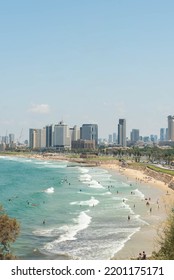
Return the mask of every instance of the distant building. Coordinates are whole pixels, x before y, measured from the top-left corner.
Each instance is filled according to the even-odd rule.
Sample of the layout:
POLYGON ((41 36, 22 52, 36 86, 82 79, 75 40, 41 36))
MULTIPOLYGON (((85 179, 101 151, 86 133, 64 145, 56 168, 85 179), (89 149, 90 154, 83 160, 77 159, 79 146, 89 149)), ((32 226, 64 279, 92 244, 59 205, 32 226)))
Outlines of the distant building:
POLYGON ((121 147, 126 147, 126 119, 119 119, 118 130, 118 145, 123 146, 121 147))
POLYGON ((166 139, 166 129, 165 128, 161 128, 160 131, 160 141, 165 141, 166 139))
POLYGON ((44 128, 42 129, 29 129, 29 147, 32 149, 36 149, 45 148, 46 144, 46 129, 44 128))
POLYGON ((6 147, 6 144, 4 142, 0 144, 0 151, 5 151, 6 147))
POLYGON ((5 143, 6 145, 9 144, 9 137, 7 136, 2 136, 2 143, 5 143))
POLYGON ((15 135, 11 133, 10 135, 9 133, 9 143, 10 145, 14 143, 15 139, 15 135))
POLYGON ((53 147, 61 149, 70 149, 71 147, 70 131, 68 125, 64 124, 62 120, 61 122, 60 122, 54 126, 53 139, 53 147))
POLYGON ((76 125, 72 128, 70 128, 70 131, 71 141, 76 141, 80 139, 80 127, 79 129, 76 125))
POLYGON ((168 140, 170 141, 174 141, 174 116, 169 115, 168 118, 168 140))
POLYGON ((108 142, 109 144, 113 143, 112 135, 111 133, 108 137, 108 142))
POLYGON ((158 136, 156 135, 150 135, 150 141, 154 143, 157 143, 158 139, 158 136))
POLYGON ((95 142, 95 146, 99 145, 98 144, 98 125, 96 124, 83 124, 81 128, 81 133, 80 138, 83 140, 94 140, 95 142))
POLYGON ((51 125, 47 125, 46 128, 46 147, 48 148, 53 146, 53 135, 54 127, 52 123, 51 125))
POLYGON ((72 149, 83 149, 94 150, 95 148, 95 140, 86 140, 78 139, 80 140, 72 141, 72 149))
POLYGON ((132 129, 131 133, 130 134, 130 138, 131 142, 135 142, 139 141, 139 129, 132 129))
POLYGON ((166 128, 166 133, 165 138, 166 142, 168 139, 168 128, 166 128))
POLYGON ((113 143, 116 144, 117 142, 117 138, 116 133, 113 133, 113 143))
POLYGON ((149 142, 150 141, 150 137, 148 136, 144 136, 143 139, 144 142, 149 142))

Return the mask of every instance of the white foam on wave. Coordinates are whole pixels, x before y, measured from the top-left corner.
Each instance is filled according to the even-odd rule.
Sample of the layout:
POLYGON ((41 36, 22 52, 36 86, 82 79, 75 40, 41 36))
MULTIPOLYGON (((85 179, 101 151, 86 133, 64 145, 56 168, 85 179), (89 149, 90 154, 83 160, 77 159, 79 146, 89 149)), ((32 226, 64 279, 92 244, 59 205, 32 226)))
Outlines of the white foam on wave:
POLYGON ((111 195, 112 193, 108 191, 109 192, 107 192, 100 194, 104 196, 107 195, 111 195))
POLYGON ((5 156, 0 156, 0 159, 4 159, 8 157, 5 156))
POLYGON ((117 230, 117 232, 125 232, 130 233, 127 238, 123 239, 122 244, 121 242, 118 247, 118 244, 117 246, 114 250, 113 252, 114 252, 111 258, 113 258, 117 252, 118 252, 125 246, 126 242, 130 240, 133 235, 137 232, 140 231, 140 227, 136 228, 134 228, 131 232, 130 228, 126 229, 127 228, 123 229, 117 230))
POLYGON ((140 215, 136 215, 133 217, 137 220, 139 220, 137 221, 141 223, 141 225, 149 225, 149 223, 145 221, 140 218, 140 215))
POLYGON ((142 192, 137 189, 134 190, 135 194, 136 195, 143 199, 145 198, 145 196, 142 192))
POLYGON ((78 168, 81 173, 88 173, 89 171, 90 170, 84 167, 80 167, 78 168))
POLYGON ((92 196, 90 200, 82 201, 77 201, 69 203, 72 205, 88 205, 90 207, 96 206, 99 202, 98 200, 93 197, 92 196))
POLYGON ((100 189, 98 188, 102 189, 100 188, 104 189, 104 188, 100 183, 95 180, 91 180, 88 185, 88 187, 93 188, 100 189))
POLYGON ((124 202, 121 203, 121 204, 123 208, 124 208, 130 212, 132 214, 134 214, 134 212, 129 205, 124 202))
POLYGON ((33 234, 37 236, 50 237, 56 237, 59 233, 60 235, 60 231, 59 228, 55 228, 53 229, 42 229, 33 231, 33 234))
POLYGON ((86 183, 87 181, 87 184, 90 180, 91 181, 92 176, 88 174, 83 174, 85 175, 80 175, 80 181, 83 181, 81 182, 86 183))
POLYGON ((123 185, 121 186, 128 187, 129 185, 129 184, 124 182, 120 183, 123 185))
POLYGON ((49 166, 50 163, 46 161, 35 161, 34 163, 37 165, 44 165, 48 164, 49 166))
POLYGON ((59 238, 52 242, 48 243, 44 246, 44 249, 48 251, 56 252, 56 247, 55 249, 56 244, 70 240, 74 240, 76 239, 75 235, 76 236, 78 232, 83 230, 87 228, 88 227, 90 223, 92 218, 88 215, 85 213, 88 211, 82 211, 78 217, 74 219, 73 220, 75 224, 76 225, 66 225, 60 228, 60 230, 62 230, 65 232, 59 236, 59 238))
POLYGON ((51 188, 47 188, 46 190, 43 191, 46 193, 54 193, 54 187, 49 187, 51 188))
POLYGON ((61 168, 66 168, 68 166, 66 164, 62 165, 64 164, 60 165, 51 164, 46 167, 51 168, 58 168, 56 169, 61 168))

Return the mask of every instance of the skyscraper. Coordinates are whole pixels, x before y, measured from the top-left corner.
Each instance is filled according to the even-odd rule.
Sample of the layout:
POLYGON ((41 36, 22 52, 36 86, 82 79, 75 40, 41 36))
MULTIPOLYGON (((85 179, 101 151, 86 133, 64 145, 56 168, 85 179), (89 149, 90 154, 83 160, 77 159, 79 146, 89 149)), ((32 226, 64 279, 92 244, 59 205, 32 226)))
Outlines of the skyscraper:
POLYGON ((11 133, 10 135, 9 133, 9 144, 10 144, 14 143, 15 139, 15 135, 11 133))
POLYGON ((113 143, 115 143, 116 145, 117 139, 115 131, 113 134, 113 143))
POLYGON ((66 148, 70 149, 71 147, 70 131, 68 125, 64 124, 62 120, 61 122, 60 122, 54 126, 53 139, 53 146, 57 148, 66 148))
POLYGON ((118 130, 118 144, 123 147, 126 147, 126 119, 119 119, 118 130))
POLYGON ((95 146, 99 145, 98 144, 98 125, 96 124, 83 124, 81 128, 81 139, 86 140, 94 140, 95 142, 95 146))
POLYGON ((46 147, 48 148, 53 146, 53 132, 54 128, 53 130, 53 125, 47 125, 46 128, 46 147))
POLYGON ((168 140, 170 141, 174 141, 174 116, 169 115, 168 118, 168 140))
POLYGON ((108 139, 109 144, 111 144, 113 141, 112 134, 109 134, 108 139))
POLYGON ((165 128, 161 128, 160 131, 160 141, 165 141, 166 139, 166 134, 165 136, 166 130, 165 128))
POLYGON ((139 139, 139 129, 132 129, 130 136, 132 137, 130 137, 132 142, 137 142, 139 139))
POLYGON ((46 144, 46 129, 44 128, 42 129, 29 129, 29 147, 33 149, 45 148, 46 144))

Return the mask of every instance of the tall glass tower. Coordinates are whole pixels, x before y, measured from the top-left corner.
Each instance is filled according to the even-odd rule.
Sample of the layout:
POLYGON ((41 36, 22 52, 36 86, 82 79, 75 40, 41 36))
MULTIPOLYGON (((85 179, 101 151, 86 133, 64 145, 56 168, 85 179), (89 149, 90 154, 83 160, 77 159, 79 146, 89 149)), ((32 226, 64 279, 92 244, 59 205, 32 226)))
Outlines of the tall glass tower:
POLYGON ((119 119, 118 130, 118 144, 123 147, 126 147, 126 119, 119 119))

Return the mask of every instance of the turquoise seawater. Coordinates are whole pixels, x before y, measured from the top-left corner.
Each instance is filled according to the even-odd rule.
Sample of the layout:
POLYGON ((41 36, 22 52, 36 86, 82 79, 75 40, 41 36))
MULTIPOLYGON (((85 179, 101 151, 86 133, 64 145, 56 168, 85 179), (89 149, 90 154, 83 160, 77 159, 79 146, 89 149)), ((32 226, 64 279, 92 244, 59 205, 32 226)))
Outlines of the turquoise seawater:
POLYGON ((19 221, 21 229, 19 237, 13 246, 13 252, 21 259, 91 259, 109 259, 118 251, 122 248, 127 240, 146 223, 137 212, 135 214, 134 204, 143 199, 144 195, 135 184, 119 174, 114 175, 101 168, 83 167, 76 164, 73 166, 65 161, 51 161, 12 157, 0 157, 0 203, 11 217, 15 217, 19 221), (128 215, 132 218, 128 222, 128 215))

